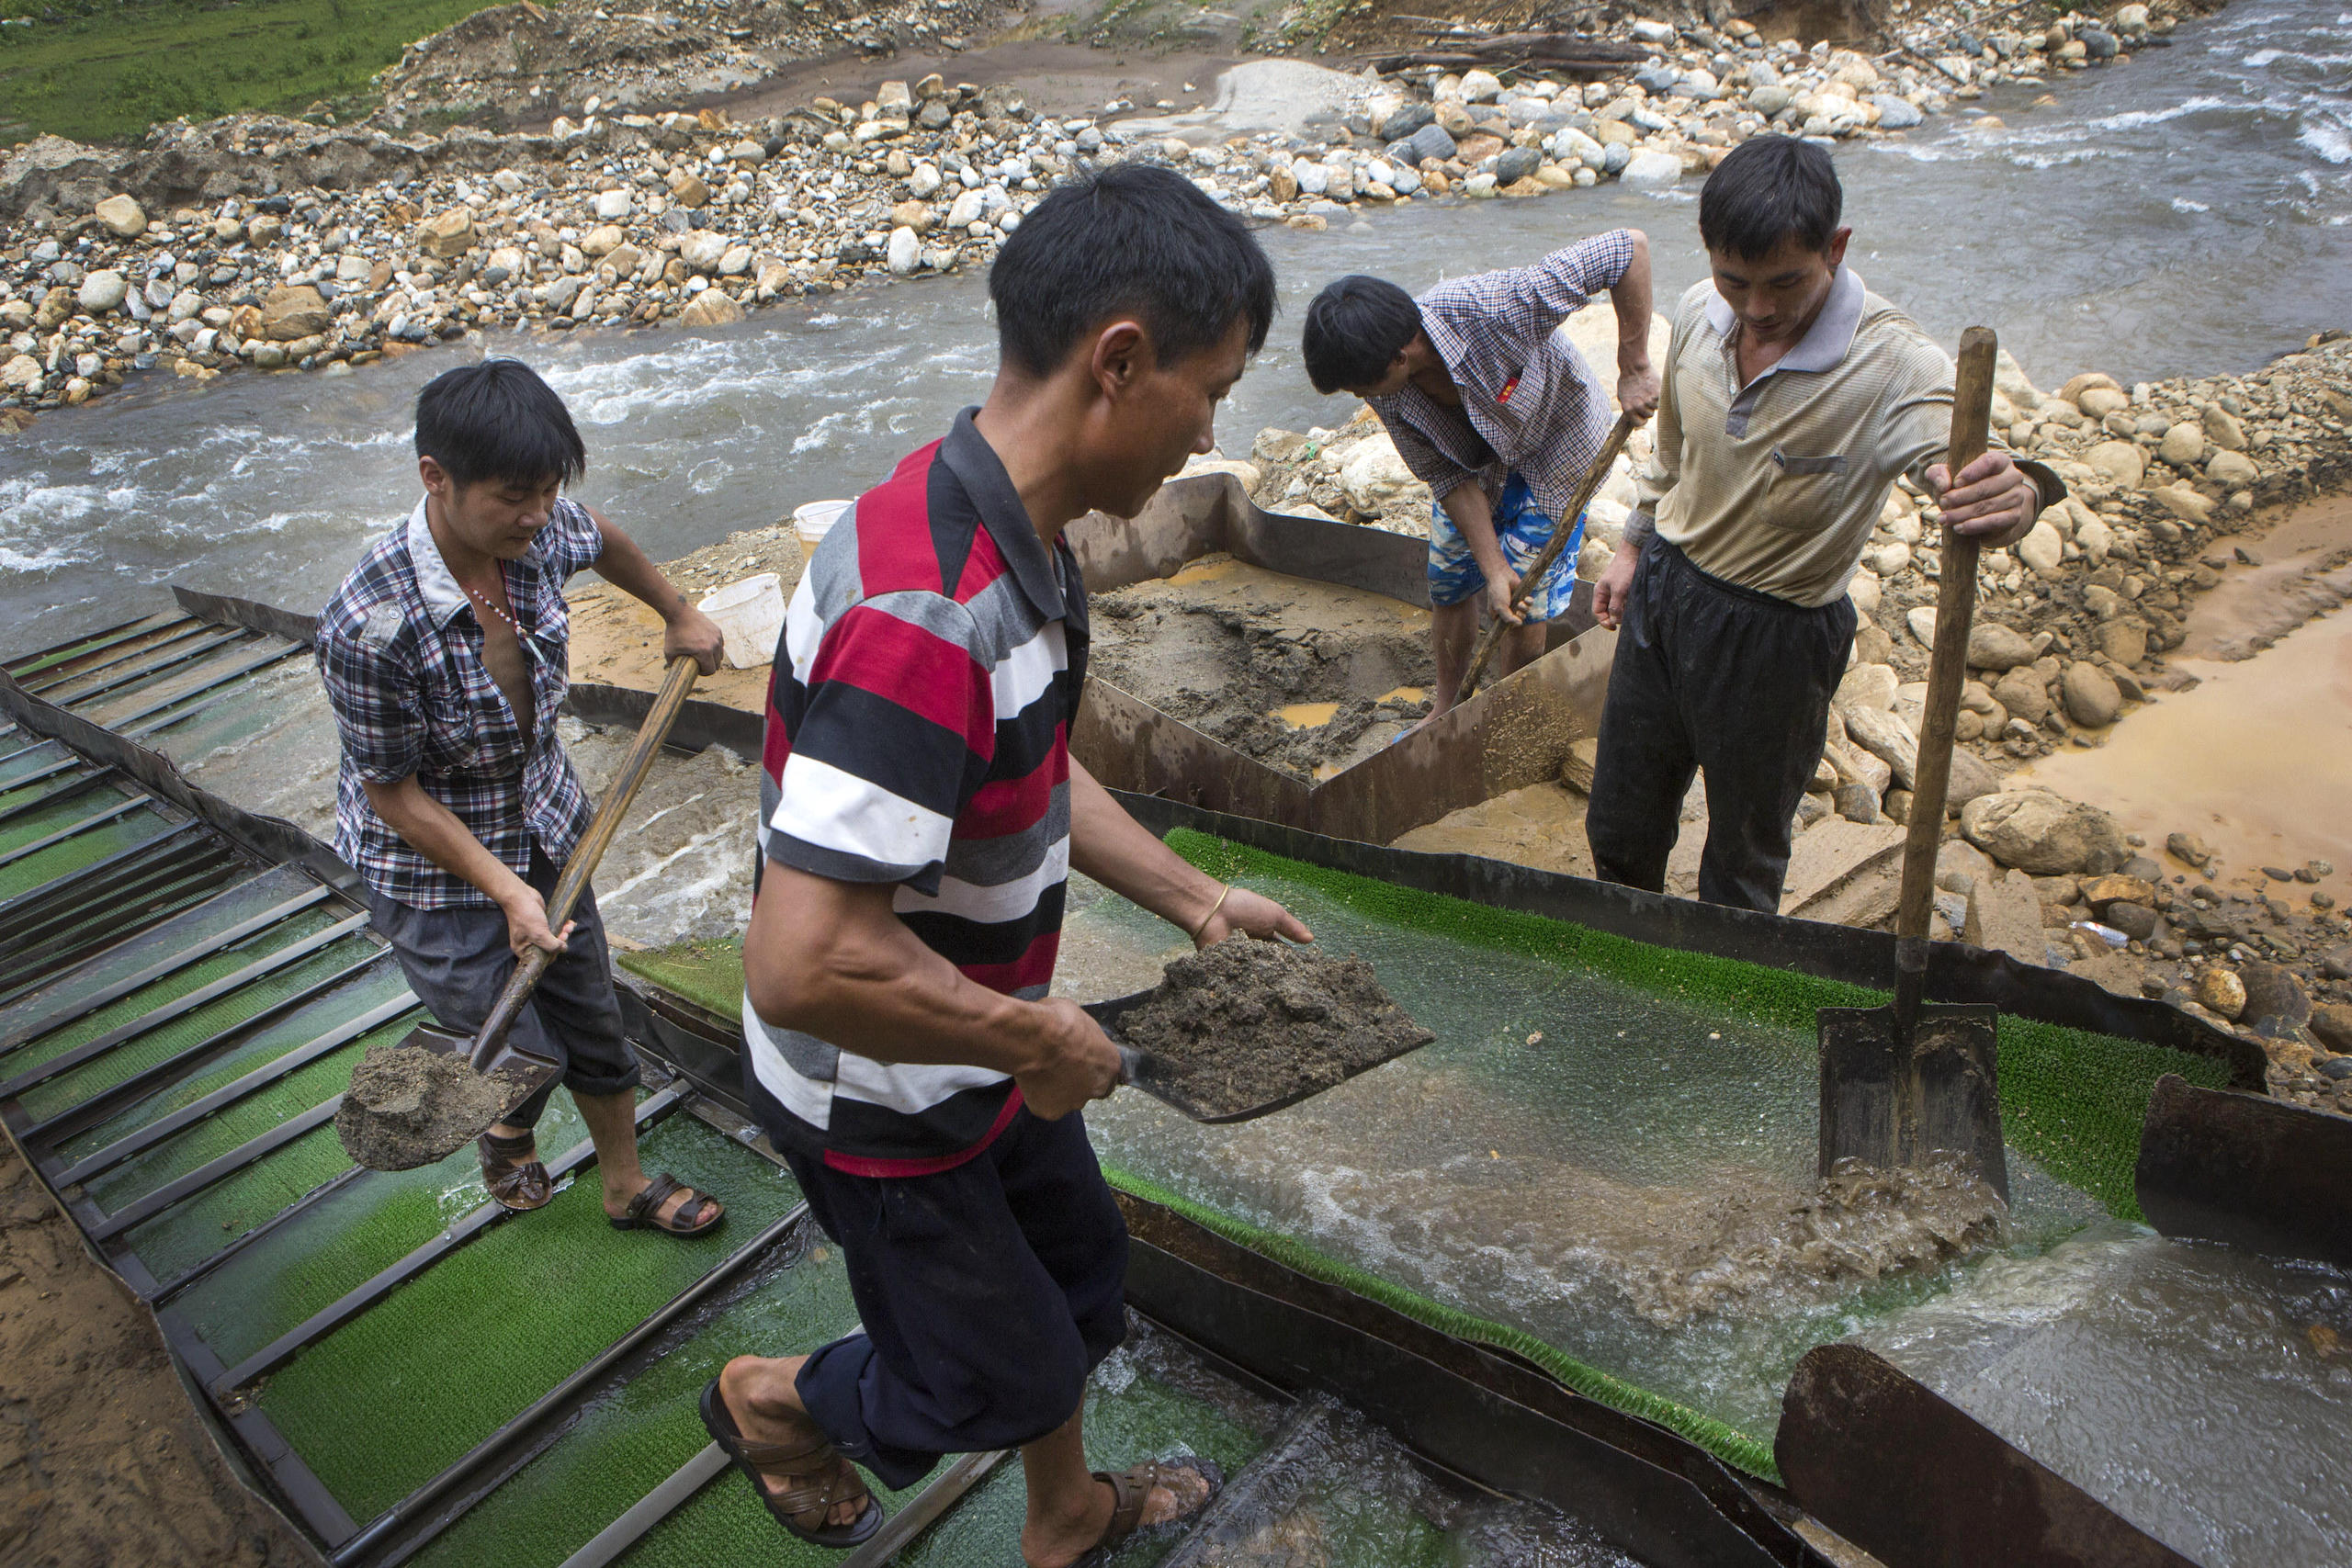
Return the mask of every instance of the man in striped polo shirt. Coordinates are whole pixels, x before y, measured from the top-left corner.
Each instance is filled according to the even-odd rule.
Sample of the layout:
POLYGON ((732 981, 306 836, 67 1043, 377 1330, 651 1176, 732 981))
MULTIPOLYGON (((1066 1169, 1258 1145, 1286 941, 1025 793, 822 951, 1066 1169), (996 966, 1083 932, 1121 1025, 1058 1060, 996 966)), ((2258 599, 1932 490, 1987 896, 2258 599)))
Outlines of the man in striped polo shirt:
POLYGON ((1068 754, 1088 647, 1084 586, 1061 529, 1092 509, 1131 517, 1189 455, 1211 449, 1213 412, 1265 337, 1274 298, 1271 265, 1240 222, 1172 172, 1130 164, 1063 185, 1035 208, 1001 254, 989 279, 1001 335, 1001 369, 986 403, 866 493, 812 556, 790 606, 771 688, 760 839, 764 863, 745 950, 746 1091, 825 1230, 842 1246, 863 1328, 806 1358, 738 1358, 703 1393, 704 1419, 787 1530, 828 1545, 854 1545, 882 1519, 852 1461, 895 1488, 912 1484, 945 1453, 1021 1448, 1029 1484, 1023 1561, 1051 1568, 1200 1508, 1217 1482, 1195 1459, 1090 1476, 1078 1416, 1089 1371, 1124 1338, 1125 1226, 1090 1148, 1080 1107, 1116 1086, 1118 1054, 1082 1010, 1048 995, 1071 865, 1210 943, 1229 934, 1309 939, 1279 905, 1196 872, 1137 824, 1068 754))

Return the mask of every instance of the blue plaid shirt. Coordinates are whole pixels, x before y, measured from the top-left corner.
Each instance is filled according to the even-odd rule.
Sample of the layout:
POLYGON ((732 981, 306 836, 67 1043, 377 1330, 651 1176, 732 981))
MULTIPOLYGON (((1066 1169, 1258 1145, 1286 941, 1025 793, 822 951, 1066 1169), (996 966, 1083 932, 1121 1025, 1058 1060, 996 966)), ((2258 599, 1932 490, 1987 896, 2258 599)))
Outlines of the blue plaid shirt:
POLYGON ((523 558, 503 564, 504 584, 530 665, 535 714, 529 742, 482 660, 483 633, 472 607, 433 541, 424 504, 373 546, 319 615, 316 652, 340 738, 336 850, 379 895, 417 908, 490 905, 486 894, 433 863, 375 813, 363 785, 395 784, 413 775, 493 854, 519 875, 527 875, 534 840, 559 866, 569 857, 591 818, 584 791, 555 733, 556 716, 568 688, 568 614, 561 590, 569 577, 600 558, 603 536, 584 507, 561 500, 523 558))

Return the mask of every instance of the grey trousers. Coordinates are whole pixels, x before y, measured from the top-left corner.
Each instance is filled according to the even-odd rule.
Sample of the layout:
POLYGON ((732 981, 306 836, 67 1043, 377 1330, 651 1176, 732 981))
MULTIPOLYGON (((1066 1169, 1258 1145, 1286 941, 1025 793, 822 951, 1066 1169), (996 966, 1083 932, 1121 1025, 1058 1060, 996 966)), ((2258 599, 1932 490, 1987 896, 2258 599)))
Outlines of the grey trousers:
MULTIPOLYGON (((639 1065, 624 1034, 605 932, 591 890, 584 890, 571 918, 575 925, 564 953, 550 965, 512 1028, 509 1043, 562 1062, 560 1083, 577 1093, 604 1097, 635 1089, 642 1079, 639 1065)), ((413 991, 444 1027, 469 1033, 478 1032, 515 966, 503 914, 494 907, 469 906, 422 911, 368 888, 366 896, 374 929, 389 942, 413 991)), ((505 1119, 512 1125, 535 1126, 556 1086, 551 1081, 505 1119)), ((545 897, 554 889, 558 870, 535 845, 528 882, 545 897)))

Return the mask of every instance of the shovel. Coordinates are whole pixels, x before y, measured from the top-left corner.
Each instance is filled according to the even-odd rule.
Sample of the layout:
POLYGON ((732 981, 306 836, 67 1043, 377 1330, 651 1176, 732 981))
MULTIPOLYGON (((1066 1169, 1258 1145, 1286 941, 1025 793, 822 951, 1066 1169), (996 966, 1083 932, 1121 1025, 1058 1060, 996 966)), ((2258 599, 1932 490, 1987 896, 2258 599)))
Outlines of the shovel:
MULTIPOLYGON (((560 1073, 560 1063, 507 1043, 509 1032, 556 954, 536 947, 519 961, 477 1035, 470 1037, 431 1022, 419 1025, 394 1050, 413 1048, 463 1063, 494 1087, 495 1094, 468 1097, 489 1113, 421 1129, 416 1099, 370 1107, 350 1093, 335 1121, 345 1148, 358 1164, 380 1170, 408 1169, 444 1159, 515 1109, 560 1073)), ((545 908, 549 930, 561 931, 611 840, 695 682, 698 669, 693 657, 682 656, 670 662, 663 682, 582 838, 567 863, 545 908)))
MULTIPOLYGON (((1644 422, 1645 417, 1623 412, 1581 480, 1574 499, 1561 520, 1555 523, 1552 535, 1521 576, 1522 592, 1514 599, 1514 609, 1522 608, 1571 537, 1573 520, 1582 515, 1628 438, 1644 422)), ((1490 620, 1479 641, 1460 688, 1456 703, 1465 703, 1476 691, 1498 639, 1510 624, 1497 616, 1490 620)))
POLYGON ((1184 1090, 1182 1070, 1160 1055, 1125 1042, 1117 1026, 1121 1017, 1156 996, 1156 990, 1144 990, 1107 1000, 1085 1004, 1083 1010, 1101 1025, 1119 1051, 1122 1061, 1121 1084, 1135 1088, 1199 1123, 1218 1124, 1252 1121, 1295 1104, 1419 1048, 1435 1037, 1424 1030, 1421 1040, 1401 1044, 1375 1059, 1351 1066, 1340 1077, 1326 1081, 1310 1080, 1304 1077, 1276 1095, 1242 1108, 1211 1111, 1184 1090))
MULTIPOLYGON (((1902 867, 1897 920, 1897 980, 1891 1008, 1819 1010, 1820 1076, 1819 1174, 1828 1176, 1838 1159, 1852 1157, 1880 1168, 1921 1166, 1939 1151, 1973 1160, 1977 1173, 2007 1201, 2008 1189, 1997 1095, 1996 1009, 1989 1005, 1926 1005, 1924 998, 1935 866, 1942 834, 1956 717, 1975 595, 1979 542, 1943 527, 1937 621, 1902 867)), ((1973 326, 1963 333, 1958 365, 1947 470, 1955 476, 1985 449, 1997 344, 1992 330, 1973 326)))

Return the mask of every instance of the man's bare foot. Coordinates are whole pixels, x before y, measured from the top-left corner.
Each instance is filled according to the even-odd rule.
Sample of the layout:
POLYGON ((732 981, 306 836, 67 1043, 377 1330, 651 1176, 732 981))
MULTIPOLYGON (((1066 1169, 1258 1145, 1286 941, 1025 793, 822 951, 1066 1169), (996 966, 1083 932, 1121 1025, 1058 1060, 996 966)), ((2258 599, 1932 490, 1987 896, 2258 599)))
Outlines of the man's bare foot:
MULTIPOLYGON (((747 1444, 796 1444, 824 1437, 822 1430, 789 1394, 802 1358, 775 1359, 740 1356, 728 1362, 719 1375, 719 1396, 747 1444)), ((871 1501, 863 1494, 835 1504, 826 1512, 824 1526, 842 1527, 855 1523, 871 1501)), ((762 1470, 761 1485, 772 1496, 799 1485, 823 1483, 818 1472, 791 1476, 762 1470)), ((836 1460, 834 1490, 857 1489, 859 1481, 849 1461, 836 1460)))
MULTIPOLYGON (((1117 1495, 1110 1484, 1098 1479, 1085 1495, 1087 1504, 1081 1513, 1062 1517, 1042 1517, 1033 1510, 1022 1534, 1022 1560, 1028 1568, 1068 1568, 1101 1542, 1112 1521, 1117 1495)), ((1197 1469, 1162 1466, 1159 1483, 1151 1487, 1136 1528, 1143 1529, 1187 1517, 1203 1507, 1214 1489, 1209 1477, 1197 1469)))

